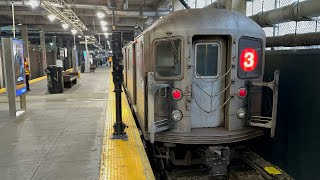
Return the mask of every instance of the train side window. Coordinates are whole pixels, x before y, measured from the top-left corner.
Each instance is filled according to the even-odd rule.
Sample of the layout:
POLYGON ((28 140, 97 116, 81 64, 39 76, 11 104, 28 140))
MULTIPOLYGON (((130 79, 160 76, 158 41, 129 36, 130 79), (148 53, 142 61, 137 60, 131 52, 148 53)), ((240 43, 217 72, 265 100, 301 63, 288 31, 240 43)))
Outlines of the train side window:
POLYGON ((156 42, 155 45, 155 59, 156 75, 159 77, 175 77, 180 76, 181 72, 181 40, 179 39, 171 39, 167 40, 161 40, 156 42))
POLYGON ((218 66, 220 55, 220 50, 221 48, 219 43, 197 43, 195 49, 196 59, 195 63, 196 69, 196 75, 202 77, 214 77, 218 76, 218 66))

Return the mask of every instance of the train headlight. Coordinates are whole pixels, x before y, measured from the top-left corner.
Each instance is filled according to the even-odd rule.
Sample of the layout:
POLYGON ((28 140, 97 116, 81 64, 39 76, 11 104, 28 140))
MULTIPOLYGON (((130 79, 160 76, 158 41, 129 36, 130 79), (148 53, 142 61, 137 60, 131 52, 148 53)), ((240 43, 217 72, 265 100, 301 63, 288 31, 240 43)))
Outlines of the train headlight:
POLYGON ((171 118, 172 116, 172 120, 176 121, 180 121, 182 119, 183 115, 181 111, 179 110, 174 110, 173 112, 172 110, 171 118))
POLYGON ((237 112, 237 117, 240 119, 244 119, 245 118, 247 114, 245 109, 244 108, 240 108, 237 112))

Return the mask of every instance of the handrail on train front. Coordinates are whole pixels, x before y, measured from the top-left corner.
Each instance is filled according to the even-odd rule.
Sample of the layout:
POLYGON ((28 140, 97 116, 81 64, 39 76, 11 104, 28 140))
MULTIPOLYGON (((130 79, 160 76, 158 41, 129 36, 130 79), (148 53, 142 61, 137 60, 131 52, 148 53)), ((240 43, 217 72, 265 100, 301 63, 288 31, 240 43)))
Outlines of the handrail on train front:
POLYGON ((276 123, 277 117, 277 113, 278 97, 279 77, 280 72, 277 69, 274 73, 274 80, 270 82, 250 82, 250 86, 268 87, 269 88, 273 91, 272 115, 271 117, 253 116, 250 117, 250 125, 260 127, 269 128, 271 129, 270 136, 272 139, 275 135, 276 123))
POLYGON ((157 128, 155 122, 155 118, 154 113, 155 115, 154 104, 154 100, 156 92, 161 89, 170 87, 170 84, 158 84, 154 79, 154 73, 152 72, 148 72, 147 78, 148 86, 148 101, 147 105, 148 109, 148 131, 150 135, 150 142, 153 143, 154 143, 154 134, 157 132, 168 129, 170 127, 157 128))

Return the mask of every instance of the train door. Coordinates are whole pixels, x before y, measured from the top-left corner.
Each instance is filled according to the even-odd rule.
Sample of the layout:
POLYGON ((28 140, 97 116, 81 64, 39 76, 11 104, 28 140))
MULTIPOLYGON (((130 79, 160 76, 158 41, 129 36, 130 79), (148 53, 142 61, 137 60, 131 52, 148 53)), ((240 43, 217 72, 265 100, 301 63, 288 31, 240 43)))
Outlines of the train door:
POLYGON ((171 128, 172 126, 171 120, 172 104, 172 98, 170 94, 169 89, 173 84, 175 82, 179 82, 183 76, 182 71, 183 53, 183 39, 180 37, 173 37, 169 38, 157 39, 153 41, 153 53, 154 57, 153 68, 153 72, 148 73, 148 112, 148 131, 150 134, 150 140, 153 144, 154 140, 154 134, 171 128))
POLYGON ((128 59, 127 74, 127 78, 128 90, 131 102, 134 106, 136 103, 136 67, 135 63, 136 55, 135 56, 136 52, 135 43, 131 44, 133 45, 128 46, 128 59))
POLYGON ((192 92, 191 111, 191 128, 204 128, 224 126, 224 115, 225 93, 226 86, 225 83, 226 68, 227 54, 227 41, 222 38, 217 36, 205 37, 200 37, 193 38, 193 50, 194 54, 193 59, 194 67, 191 73, 192 92))
POLYGON ((137 56, 136 63, 136 107, 136 113, 138 118, 137 118, 142 129, 144 130, 145 126, 144 127, 145 113, 144 115, 145 111, 145 82, 144 63, 144 52, 143 41, 138 41, 137 45, 135 46, 139 46, 139 51, 137 51, 137 54, 140 53, 137 56))
POLYGON ((127 57, 127 52, 126 48, 124 48, 122 49, 123 57, 123 62, 124 70, 123 68, 124 80, 124 85, 126 89, 127 87, 127 60, 128 62, 127 57))

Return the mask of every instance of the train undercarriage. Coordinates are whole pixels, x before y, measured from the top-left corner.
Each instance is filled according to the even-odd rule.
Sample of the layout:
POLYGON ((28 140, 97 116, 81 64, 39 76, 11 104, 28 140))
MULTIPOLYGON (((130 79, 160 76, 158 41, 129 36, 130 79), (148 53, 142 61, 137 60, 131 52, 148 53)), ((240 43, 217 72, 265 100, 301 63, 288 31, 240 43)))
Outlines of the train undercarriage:
POLYGON ((147 148, 151 164, 153 167, 156 179, 175 180, 207 180, 211 179, 226 180, 261 180, 270 179, 292 180, 292 178, 279 168, 266 161, 254 152, 248 149, 245 145, 232 146, 224 145, 226 146, 205 145, 199 146, 156 142, 155 144, 147 143, 147 148))

